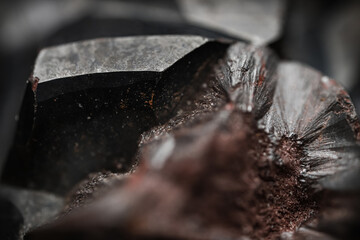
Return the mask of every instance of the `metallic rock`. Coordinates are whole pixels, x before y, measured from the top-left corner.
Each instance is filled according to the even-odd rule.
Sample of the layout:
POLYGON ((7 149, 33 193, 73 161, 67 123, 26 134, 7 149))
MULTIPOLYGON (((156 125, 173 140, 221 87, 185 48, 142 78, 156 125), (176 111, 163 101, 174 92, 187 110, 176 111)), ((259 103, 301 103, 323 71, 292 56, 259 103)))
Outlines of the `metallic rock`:
MULTIPOLYGON (((86 239, 99 239, 113 237, 144 239, 154 238, 177 239, 236 239, 242 237, 275 239, 288 236, 292 239, 299 228, 304 230, 307 222, 319 220, 322 215, 322 196, 329 191, 333 191, 345 184, 338 178, 345 172, 349 173, 360 167, 359 134, 359 121, 348 95, 337 83, 313 69, 294 62, 281 62, 267 49, 235 42, 222 54, 213 56, 219 60, 215 63, 210 61, 193 75, 201 87, 196 96, 187 96, 191 91, 185 87, 185 96, 172 106, 172 113, 143 134, 139 149, 140 167, 123 184, 86 207, 28 235, 29 239, 45 239, 52 235, 64 240, 72 236, 81 236, 86 239)), ((321 220, 315 231, 324 229, 321 220)))
POLYGON ((182 36, 166 37, 155 36, 127 38, 102 39, 46 49, 41 52, 35 67, 34 74, 45 77, 43 81, 34 76, 31 83, 28 87, 19 119, 19 128, 4 171, 3 180, 7 183, 39 190, 44 190, 63 195, 90 173, 102 170, 128 172, 136 165, 136 154, 139 138, 142 133, 172 117, 186 92, 194 92, 196 86, 200 85, 198 70, 207 66, 210 58, 212 63, 225 51, 226 45, 212 42, 200 37, 182 36), (64 48, 72 52, 77 49, 80 53, 75 57, 71 54, 49 59, 52 54, 62 52, 64 48), (116 69, 110 63, 102 64, 109 57, 97 51, 113 53, 116 69), (77 69, 89 70, 88 74, 81 74, 77 69), (100 68, 102 72, 93 72, 97 63, 100 68), (27 169, 27 172, 18 172, 19 168, 27 169), (60 58, 63 64, 55 64, 60 58), (88 64, 90 58, 94 64, 88 64), (70 69, 66 73, 65 68, 70 69), (60 77, 51 80, 55 76, 60 77))

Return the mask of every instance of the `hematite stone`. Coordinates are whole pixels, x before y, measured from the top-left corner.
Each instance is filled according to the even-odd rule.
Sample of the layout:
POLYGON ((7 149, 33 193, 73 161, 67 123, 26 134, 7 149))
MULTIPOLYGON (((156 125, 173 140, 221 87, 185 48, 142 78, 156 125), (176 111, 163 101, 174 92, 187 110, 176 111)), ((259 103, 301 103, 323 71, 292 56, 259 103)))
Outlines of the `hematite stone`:
MULTIPOLYGON (((137 155, 139 167, 119 184, 107 187, 106 194, 83 194, 81 207, 75 211, 76 203, 69 203, 71 207, 67 214, 57 221, 28 234, 27 239, 67 239, 71 238, 90 239, 118 238, 131 239, 237 239, 243 237, 254 239, 271 239, 300 237, 308 228, 307 224, 319 220, 318 230, 325 229, 321 217, 325 209, 324 194, 345 190, 342 186, 353 179, 359 168, 360 154, 358 142, 359 138, 359 121, 347 93, 331 79, 310 68, 294 62, 282 62, 267 48, 238 43, 202 46, 179 61, 184 64, 190 55, 192 60, 187 65, 191 70, 185 81, 181 74, 170 75, 182 64, 172 66, 160 81, 172 80, 156 86, 153 113, 157 121, 138 132, 141 138, 137 155), (170 85, 179 80, 181 84, 170 85)), ((78 186, 80 192, 92 184, 90 179, 88 184, 78 186)))

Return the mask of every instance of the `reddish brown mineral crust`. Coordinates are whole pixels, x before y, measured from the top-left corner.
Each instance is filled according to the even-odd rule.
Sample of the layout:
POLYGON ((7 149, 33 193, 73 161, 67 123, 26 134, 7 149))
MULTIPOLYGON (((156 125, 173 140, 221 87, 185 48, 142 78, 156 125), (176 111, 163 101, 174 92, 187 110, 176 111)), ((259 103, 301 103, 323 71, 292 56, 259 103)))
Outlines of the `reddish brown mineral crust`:
MULTIPOLYGON (((317 210, 316 197, 312 191, 299 182, 300 174, 300 162, 291 153, 301 154, 301 149, 289 140, 285 140, 274 146, 270 141, 265 132, 257 129, 250 115, 245 117, 245 123, 241 124, 244 120, 239 113, 233 113, 232 117, 226 124, 222 130, 218 130, 205 145, 196 145, 201 153, 195 154, 197 160, 201 162, 201 166, 195 169, 200 169, 192 179, 184 169, 184 165, 191 169, 193 160, 178 159, 177 155, 181 155, 180 151, 187 149, 175 150, 173 155, 177 160, 168 159, 170 163, 164 166, 163 173, 172 177, 182 175, 183 183, 190 194, 185 210, 180 210, 181 219, 195 214, 194 218, 201 219, 204 229, 213 229, 222 228, 226 232, 231 232, 237 236, 249 236, 253 239, 277 239, 282 232, 293 231, 302 223, 309 219, 317 210), (277 164, 269 158, 269 152, 275 152, 282 160, 282 165, 277 164)), ((174 179, 174 184, 178 183, 180 179, 174 179)), ((206 130, 197 130, 204 133, 206 130)))
POLYGON ((30 77, 30 78, 29 82, 30 81, 32 85, 32 91, 35 92, 36 92, 39 81, 39 78, 37 77, 30 77))

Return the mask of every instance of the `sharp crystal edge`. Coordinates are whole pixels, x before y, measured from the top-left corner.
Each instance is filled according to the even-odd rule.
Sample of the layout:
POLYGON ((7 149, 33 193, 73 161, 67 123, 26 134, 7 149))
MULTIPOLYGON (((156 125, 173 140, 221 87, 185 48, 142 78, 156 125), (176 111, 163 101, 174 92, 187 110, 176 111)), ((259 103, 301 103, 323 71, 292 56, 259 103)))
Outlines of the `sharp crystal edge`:
POLYGON ((103 38, 72 43, 46 48, 40 52, 36 61, 34 70, 33 77, 38 79, 39 84, 56 79, 99 73, 124 72, 141 72, 139 71, 161 72, 168 68, 191 51, 199 47, 209 40, 199 36, 185 36, 169 35, 167 36, 156 36, 109 38, 103 38))

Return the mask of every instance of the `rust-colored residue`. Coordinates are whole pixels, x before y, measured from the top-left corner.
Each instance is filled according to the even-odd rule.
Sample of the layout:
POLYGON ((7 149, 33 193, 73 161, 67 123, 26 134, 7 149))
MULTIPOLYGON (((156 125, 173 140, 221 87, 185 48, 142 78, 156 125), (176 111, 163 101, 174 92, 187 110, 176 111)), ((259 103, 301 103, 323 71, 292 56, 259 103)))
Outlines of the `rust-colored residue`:
POLYGON ((145 101, 145 103, 149 104, 149 105, 152 110, 153 106, 153 101, 155 93, 153 92, 152 91, 151 98, 149 101, 145 101))
POLYGON ((296 143, 296 141, 285 137, 283 137, 278 144, 278 148, 276 149, 276 153, 280 158, 282 162, 281 164, 284 164, 289 166, 290 167, 295 170, 297 167, 295 166, 300 164, 300 160, 303 156, 302 148, 300 144, 296 143))
POLYGON ((29 81, 31 82, 32 86, 32 91, 35 92, 36 92, 38 86, 39 80, 39 78, 37 77, 30 77, 29 81))
POLYGON ((122 100, 121 99, 120 105, 119 105, 121 109, 123 109, 127 108, 127 107, 126 103, 122 100))

